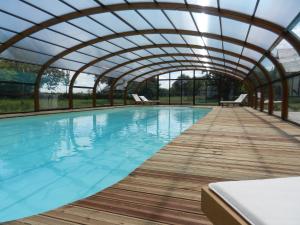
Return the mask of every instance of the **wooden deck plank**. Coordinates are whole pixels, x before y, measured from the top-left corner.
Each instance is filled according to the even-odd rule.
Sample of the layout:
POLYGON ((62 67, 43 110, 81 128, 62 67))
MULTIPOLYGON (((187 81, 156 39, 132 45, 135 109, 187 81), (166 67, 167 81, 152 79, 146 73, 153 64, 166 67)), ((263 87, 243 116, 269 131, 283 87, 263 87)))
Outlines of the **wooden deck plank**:
POLYGON ((249 108, 223 108, 215 107, 207 116, 191 127, 152 157, 121 182, 109 188, 90 197, 41 215, 35 216, 21 220, 8 223, 10 225, 63 224, 98 224, 109 225, 113 224, 138 225, 186 224, 211 225, 204 215, 201 210, 201 188, 211 182, 227 180, 237 180, 294 176, 300 176, 300 128, 276 118, 249 108))

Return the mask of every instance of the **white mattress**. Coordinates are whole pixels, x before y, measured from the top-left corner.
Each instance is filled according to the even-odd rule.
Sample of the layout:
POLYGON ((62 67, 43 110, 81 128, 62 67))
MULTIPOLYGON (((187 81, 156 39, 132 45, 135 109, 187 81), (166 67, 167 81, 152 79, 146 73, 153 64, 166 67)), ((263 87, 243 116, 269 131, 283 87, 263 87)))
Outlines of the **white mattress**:
POLYGON ((260 180, 235 181, 212 183, 208 187, 218 195, 238 212, 243 217, 251 224, 260 225, 300 225, 300 177, 291 177, 287 178, 266 179, 260 180))

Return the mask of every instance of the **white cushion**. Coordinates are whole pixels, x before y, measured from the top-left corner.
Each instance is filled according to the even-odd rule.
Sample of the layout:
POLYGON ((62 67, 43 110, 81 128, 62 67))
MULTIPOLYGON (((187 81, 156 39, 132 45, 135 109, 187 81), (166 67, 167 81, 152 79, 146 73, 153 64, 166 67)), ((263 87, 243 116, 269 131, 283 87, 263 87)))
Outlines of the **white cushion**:
POLYGON ((300 225, 300 177, 291 177, 287 178, 265 179, 259 180, 237 181, 210 183, 209 188, 222 198, 226 202, 231 206, 243 217, 251 224, 260 225, 300 225))

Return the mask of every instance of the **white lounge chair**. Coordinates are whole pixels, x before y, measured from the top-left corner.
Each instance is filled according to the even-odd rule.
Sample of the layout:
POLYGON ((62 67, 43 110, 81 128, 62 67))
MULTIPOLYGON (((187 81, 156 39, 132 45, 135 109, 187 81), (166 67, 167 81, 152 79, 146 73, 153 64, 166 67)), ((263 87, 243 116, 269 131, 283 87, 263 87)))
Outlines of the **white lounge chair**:
MULTIPOLYGON (((281 101, 273 101, 273 104, 281 104, 283 102, 281 101)), ((269 104, 269 100, 265 100, 264 103, 265 104, 269 104)))
POLYGON ((241 105, 246 98, 247 96, 247 94, 241 94, 236 100, 232 101, 220 101, 221 106, 223 107, 225 105, 234 105, 232 106, 237 105, 241 105))
POLYGON ((208 218, 212 221, 214 225, 248 225, 253 224, 276 225, 298 225, 300 220, 299 208, 300 196, 300 177, 289 177, 285 178, 266 179, 256 180, 231 181, 212 183, 202 189, 202 197, 201 199, 202 209, 208 218))
POLYGON ((155 104, 161 102, 158 100, 149 100, 144 96, 139 96, 142 101, 147 104, 147 103, 150 104, 155 104))
POLYGON ((137 94, 132 94, 132 96, 135 102, 135 104, 143 104, 143 102, 137 94))

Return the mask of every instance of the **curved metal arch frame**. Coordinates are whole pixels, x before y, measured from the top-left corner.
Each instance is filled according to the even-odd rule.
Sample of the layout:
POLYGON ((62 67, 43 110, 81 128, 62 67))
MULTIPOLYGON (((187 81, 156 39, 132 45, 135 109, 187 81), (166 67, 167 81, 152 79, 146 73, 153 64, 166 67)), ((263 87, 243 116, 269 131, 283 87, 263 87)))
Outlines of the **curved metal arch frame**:
POLYGON ((170 10, 185 11, 192 12, 205 13, 211 15, 219 16, 254 25, 273 32, 281 36, 286 38, 297 51, 300 52, 300 43, 297 38, 284 28, 270 21, 254 17, 249 15, 234 11, 212 7, 181 3, 161 3, 157 4, 156 2, 144 2, 142 3, 130 3, 109 5, 105 5, 105 7, 99 6, 91 8, 83 9, 79 11, 71 12, 45 21, 35 25, 19 33, 8 40, 0 47, 0 53, 17 42, 26 37, 32 34, 41 30, 65 21, 81 17, 90 15, 103 13, 108 12, 113 12, 125 10, 140 10, 147 9, 170 10))
MULTIPOLYGON (((99 42, 106 41, 116 38, 121 37, 126 37, 135 35, 152 34, 160 34, 164 33, 169 34, 177 34, 197 36, 202 36, 207 38, 214 39, 222 41, 223 40, 237 45, 244 46, 250 49, 258 52, 262 54, 265 54, 267 50, 253 44, 249 43, 230 37, 218 35, 210 33, 201 33, 197 31, 184 30, 172 29, 163 29, 155 30, 152 29, 148 30, 144 30, 132 31, 115 34, 105 36, 94 39, 80 44, 72 47, 60 53, 53 57, 49 60, 43 65, 38 73, 36 81, 35 93, 37 101, 35 101, 37 106, 35 108, 37 112, 39 109, 39 105, 38 98, 41 78, 46 69, 57 60, 62 58, 67 55, 82 48, 99 42)), ((104 59, 101 57, 88 63, 81 67, 78 71, 82 72, 84 70, 98 62, 106 59, 110 57, 104 59)), ((276 60, 270 53, 267 57, 271 59, 276 60)), ((145 49, 144 46, 137 46, 140 48, 135 50, 145 49)), ((255 61, 251 62, 255 65, 257 62, 255 61)), ((207 49, 209 47, 203 47, 203 49, 207 49)), ((112 55, 111 58, 113 53, 106 55, 112 55)))
MULTIPOLYGON (((204 66, 201 70, 201 66, 200 69, 186 69, 189 70, 199 70, 203 71, 216 72, 222 74, 226 76, 229 76, 233 78, 234 79, 240 80, 240 81, 245 83, 245 84, 248 88, 248 92, 253 92, 254 88, 253 84, 246 79, 242 80, 235 76, 236 75, 231 75, 228 73, 223 72, 225 71, 211 70, 206 70, 204 66)), ((124 102, 125 106, 127 104, 127 100, 128 88, 131 83, 136 79, 143 76, 147 75, 149 73, 145 73, 132 79, 127 82, 127 85, 124 92, 124 102)), ((147 78, 143 81, 141 83, 148 79, 152 78, 152 77, 161 75, 167 73, 175 72, 177 71, 181 71, 184 69, 179 69, 180 68, 185 68, 181 66, 178 66, 177 69, 173 70, 171 70, 175 67, 171 67, 170 70, 159 73, 156 74, 152 76, 147 78)), ((190 68, 190 66, 185 66, 188 68, 190 68)), ((153 72, 148 72, 151 73, 153 72)))

